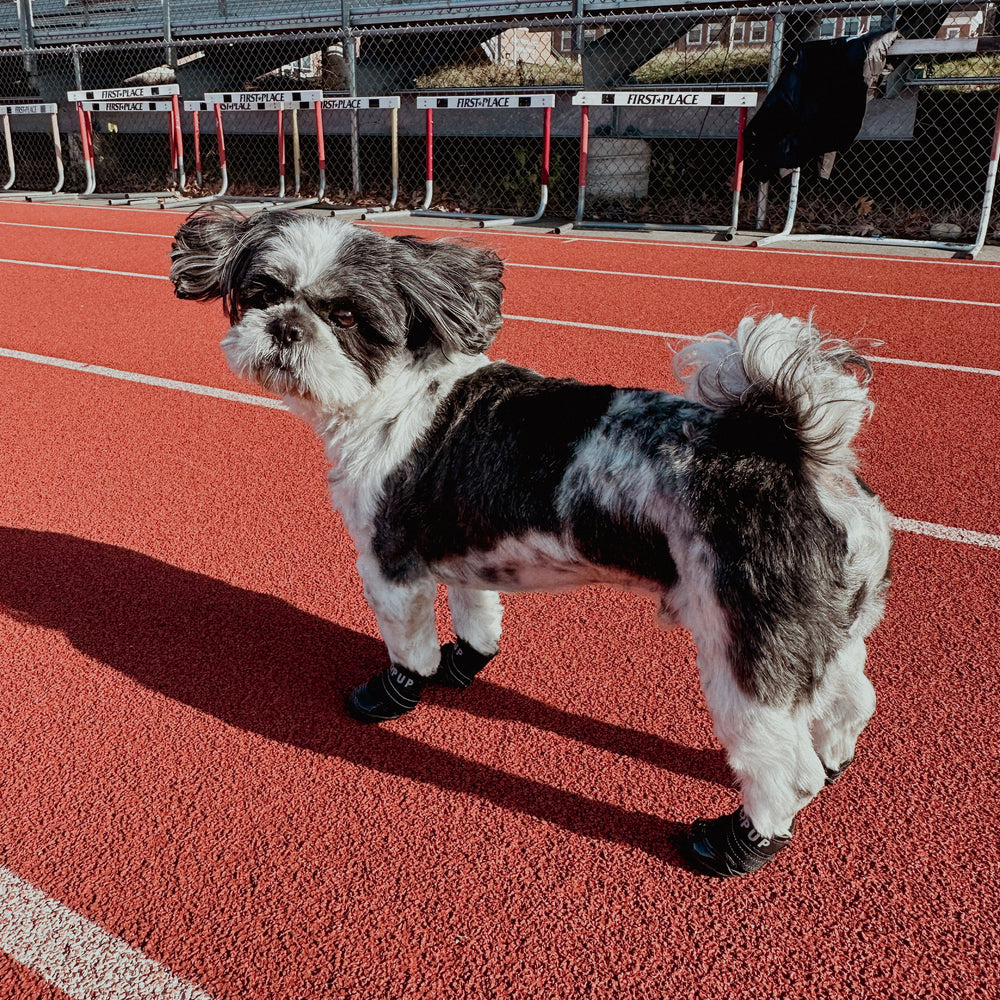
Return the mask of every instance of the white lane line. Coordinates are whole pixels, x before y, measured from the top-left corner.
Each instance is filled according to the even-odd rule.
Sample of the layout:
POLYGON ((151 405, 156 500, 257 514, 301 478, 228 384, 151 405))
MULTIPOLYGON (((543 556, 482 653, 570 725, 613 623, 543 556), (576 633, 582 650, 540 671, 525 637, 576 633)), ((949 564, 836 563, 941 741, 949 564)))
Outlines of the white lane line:
POLYGON ((75 1000, 211 1000, 210 995, 198 987, 179 979, 171 971, 58 901, 49 897, 5 867, 0 866, 0 949, 16 961, 75 1000))
MULTIPOLYGON (((887 299, 989 308, 1000 308, 1000 302, 943 298, 861 290, 837 289, 690 276, 639 272, 629 272, 550 265, 519 263, 507 261, 504 267, 565 272, 606 277, 629 277, 665 281, 768 289, 786 291, 887 299)), ((14 259, 0 258, 0 264, 8 264, 159 280, 170 280, 168 275, 133 272, 14 259)))
POLYGON ((724 279, 653 273, 615 271, 564 266, 517 263, 507 261, 504 267, 557 271, 622 278, 629 277, 669 281, 768 289, 887 299, 993 308, 1000 308, 1000 302, 966 300, 862 290, 837 289, 724 279))
POLYGON ((162 274, 153 274, 123 271, 71 265, 67 265, 20 260, 0 258, 0 263, 61 270, 76 271, 128 277, 161 280, 169 280, 169 276, 162 274))
POLYGON ((956 542, 995 549, 1000 549, 1000 535, 994 535, 932 523, 900 518, 893 518, 893 526, 895 530, 920 534, 952 542, 956 542))
MULTIPOLYGON (((280 400, 189 383, 44 356, 0 348, 0 357, 37 363, 185 392, 274 409, 284 409, 284 403, 280 400)), ((895 518, 894 523, 897 530, 921 534, 980 547, 1000 548, 1000 536, 926 522, 895 518)))
POLYGON ((28 362, 69 369, 127 381, 139 383, 268 408, 284 409, 284 404, 281 400, 170 379, 163 378, 74 361, 29 353, 0 347, 0 356, 28 362))
MULTIPOLYGON (((688 335, 661 331, 561 320, 505 314, 504 319, 509 320, 629 334, 679 340, 694 341, 702 339, 702 335, 688 335)), ((879 363, 893 364, 951 371, 967 374, 974 374, 1000 377, 1000 370, 904 359, 889 358, 878 355, 870 355, 870 360, 879 363)))
POLYGON ((49 225, 0 221, 0 226, 15 227, 45 230, 56 230, 60 231, 110 235, 118 235, 134 237, 145 237, 159 239, 173 239, 173 234, 164 234, 141 232, 110 230, 95 228, 49 225))

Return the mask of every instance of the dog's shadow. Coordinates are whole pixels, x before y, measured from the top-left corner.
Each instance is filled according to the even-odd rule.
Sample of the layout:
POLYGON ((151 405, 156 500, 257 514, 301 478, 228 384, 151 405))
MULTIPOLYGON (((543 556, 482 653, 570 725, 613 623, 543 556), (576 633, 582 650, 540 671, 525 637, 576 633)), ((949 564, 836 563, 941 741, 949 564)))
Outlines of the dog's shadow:
MULTIPOLYGON (((363 727, 350 720, 343 708, 343 692, 386 664, 384 646, 375 639, 303 611, 282 600, 174 566, 131 550, 52 532, 0 527, 0 606, 11 617, 61 631, 79 651, 155 690, 248 731, 314 752, 488 800, 591 838, 631 844, 671 864, 682 865, 682 825, 600 802, 462 758, 383 727, 363 727)), ((561 711, 480 678, 456 703, 465 711, 487 717, 517 720, 605 750, 638 757, 674 772, 724 784, 730 781, 721 751, 700 750, 561 711)), ((434 691, 444 705, 455 693, 434 691)))

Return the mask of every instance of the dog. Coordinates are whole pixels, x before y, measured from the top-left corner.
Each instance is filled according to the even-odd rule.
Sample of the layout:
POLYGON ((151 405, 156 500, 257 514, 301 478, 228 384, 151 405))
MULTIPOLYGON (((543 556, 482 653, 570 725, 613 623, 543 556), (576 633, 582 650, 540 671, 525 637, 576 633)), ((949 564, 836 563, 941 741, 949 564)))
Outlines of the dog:
POLYGON ((790 842, 797 812, 852 761, 857 739, 875 710, 875 693, 865 673, 866 638, 883 615, 892 540, 889 513, 857 474, 852 440, 870 411, 870 363, 845 342, 824 340, 809 321, 777 315, 742 320, 733 335, 714 334, 680 349, 672 361, 684 395, 552 378, 485 356, 501 324, 503 264, 493 250, 465 242, 387 235, 328 219, 276 211, 245 217, 233 211, 199 209, 179 227, 172 250, 171 278, 179 298, 222 301, 231 325, 221 345, 232 371, 283 397, 289 410, 309 421, 326 446, 330 493, 358 550, 358 570, 389 654, 390 666, 347 695, 348 714, 365 724, 398 718, 415 707, 428 683, 465 689, 499 649, 502 610, 497 591, 559 590, 596 582, 649 593, 665 626, 679 622, 693 634, 703 695, 743 797, 736 812, 692 825, 685 847, 698 869, 722 877, 756 872, 790 842), (446 585, 455 641, 439 646, 433 606, 439 582, 446 585))

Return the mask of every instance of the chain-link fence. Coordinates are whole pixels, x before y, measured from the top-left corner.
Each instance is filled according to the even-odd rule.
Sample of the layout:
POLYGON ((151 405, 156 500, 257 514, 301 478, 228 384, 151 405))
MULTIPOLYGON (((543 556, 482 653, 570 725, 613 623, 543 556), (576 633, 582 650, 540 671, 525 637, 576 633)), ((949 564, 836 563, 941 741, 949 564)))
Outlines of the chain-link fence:
MULTIPOLYGON (((427 116, 416 105, 417 96, 554 94, 547 174, 547 215, 572 219, 579 206, 582 109, 571 101, 578 90, 637 93, 754 91, 759 103, 805 43, 901 33, 873 81, 860 133, 844 150, 800 165, 794 231, 908 238, 967 237, 975 232, 981 213, 1000 94, 1000 48, 992 2, 959 6, 914 2, 764 6, 713 5, 702 8, 576 1, 462 5, 461 22, 453 9, 401 3, 389 9, 359 1, 270 7, 248 0, 198 0, 108 5, 75 0, 35 0, 32 30, 7 2, 0 9, 0 102, 57 101, 68 192, 80 192, 86 183, 78 112, 65 96, 71 90, 177 84, 185 101, 226 90, 282 92, 307 87, 341 95, 399 95, 402 101, 395 124, 387 110, 324 111, 327 203, 365 206, 419 208, 427 195, 427 116)), ((657 225, 723 225, 729 218, 738 145, 738 118, 727 108, 691 107, 679 102, 596 109, 590 120, 585 209, 586 219, 657 225)), ((537 113, 526 110, 491 114, 453 109, 434 117, 433 210, 530 217, 538 203, 544 152, 537 113)), ((92 119, 97 192, 160 192, 177 181, 164 114, 95 112, 92 119)), ((230 194, 248 197, 276 195, 278 187, 277 115, 264 111, 224 117, 230 194)), ((44 115, 9 116, 16 176, 13 190, 44 191, 57 182, 50 126, 44 115)), ((750 159, 739 216, 740 229, 773 232, 785 226, 791 183, 784 171, 756 171, 750 159)), ((219 154, 211 113, 200 113, 197 151, 193 113, 182 114, 187 194, 208 194, 220 188, 219 154)), ((309 196, 319 190, 318 137, 314 116, 285 114, 282 123, 297 175, 292 195, 309 196)), ((997 208, 988 230, 996 238, 997 208)))

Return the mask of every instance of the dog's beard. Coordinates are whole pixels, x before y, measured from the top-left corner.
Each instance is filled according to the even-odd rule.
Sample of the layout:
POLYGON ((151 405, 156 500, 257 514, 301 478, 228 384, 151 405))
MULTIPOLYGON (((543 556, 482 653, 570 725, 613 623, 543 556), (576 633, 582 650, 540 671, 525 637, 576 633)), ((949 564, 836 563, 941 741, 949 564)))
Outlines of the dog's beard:
POLYGON ((277 344, 268 332, 266 313, 248 313, 242 321, 230 329, 220 344, 231 370, 238 376, 253 382, 265 390, 283 396, 297 397, 323 407, 348 405, 360 399, 370 388, 370 384, 362 371, 342 351, 333 335, 319 330, 301 341, 283 345, 277 344))

